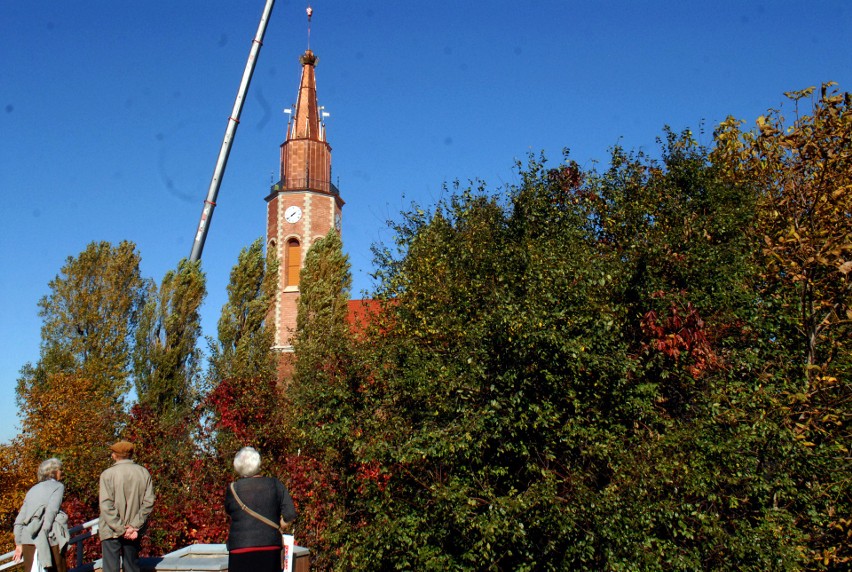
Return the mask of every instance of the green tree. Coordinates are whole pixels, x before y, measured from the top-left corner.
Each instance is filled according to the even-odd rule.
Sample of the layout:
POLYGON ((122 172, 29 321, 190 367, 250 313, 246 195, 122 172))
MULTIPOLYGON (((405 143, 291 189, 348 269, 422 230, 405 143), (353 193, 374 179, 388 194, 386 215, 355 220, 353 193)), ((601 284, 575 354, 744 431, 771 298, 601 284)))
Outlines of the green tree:
POLYGON ((207 373, 210 387, 203 405, 208 415, 205 420, 209 438, 215 443, 213 448, 225 468, 240 447, 249 444, 257 447, 265 458, 275 458, 284 448, 282 442, 284 430, 281 422, 282 410, 281 397, 277 382, 277 356, 273 349, 273 330, 269 321, 277 285, 278 262, 274 251, 264 256, 262 239, 258 239, 240 253, 237 263, 233 269, 228 287, 228 301, 223 307, 218 326, 218 339, 211 343, 210 367, 207 373))
POLYGON ((660 161, 615 150, 609 170, 591 174, 583 194, 590 203, 600 242, 597 248, 623 271, 621 287, 613 292, 627 313, 623 329, 632 364, 628 379, 648 395, 629 435, 610 460, 611 476, 594 497, 593 517, 599 558, 613 569, 723 569, 734 561, 741 570, 794 569, 801 565, 798 545, 806 539, 786 504, 777 502, 792 490, 786 470, 796 466, 789 455, 792 437, 779 422, 782 416, 774 396, 779 387, 765 378, 766 358, 774 360, 774 350, 765 335, 756 287, 761 262, 753 247, 759 195, 753 187, 732 184, 687 131, 678 136, 667 130, 660 161))
POLYGON ((380 298, 386 301, 364 348, 372 353, 359 390, 368 402, 357 426, 358 484, 349 512, 353 532, 345 546, 343 566, 356 566, 371 553, 371 561, 384 567, 478 569, 485 561, 500 569, 548 568, 594 556, 594 545, 582 537, 590 522, 579 506, 584 491, 608 475, 607 463, 625 430, 625 418, 637 408, 632 388, 625 380, 629 364, 620 337, 621 311, 610 302, 609 289, 617 274, 594 250, 585 207, 571 198, 578 179, 544 167, 543 161, 532 160, 521 185, 504 196, 490 195, 482 188, 456 191, 431 214, 415 206, 396 227, 398 253, 380 251, 380 298))
MULTIPOLYGON (((483 562, 497 569, 728 569, 798 569, 806 562, 804 545, 824 546, 824 539, 813 540, 810 510, 827 508, 827 491, 809 492, 807 475, 818 466, 837 467, 811 461, 789 425, 788 385, 777 365, 782 352, 767 321, 753 236, 759 220, 757 189, 730 181, 689 134, 666 132, 659 160, 615 149, 608 169, 583 173, 569 160, 551 169, 534 157, 520 175, 520 185, 492 195, 483 188, 456 189, 430 212, 415 205, 395 227, 396 249, 377 249, 380 310, 360 333, 347 387, 350 396, 336 417, 312 418, 301 427, 305 441, 324 444, 323 458, 343 459, 333 498, 319 501, 346 508, 325 537, 336 560, 321 565, 343 569, 371 566, 410 569, 481 569, 483 562)), ((340 402, 340 386, 316 384, 311 403, 340 402)))
POLYGON ((333 228, 326 236, 316 241, 307 252, 300 279, 300 292, 294 348, 296 357, 294 377, 286 390, 287 426, 293 429, 291 453, 287 462, 291 493, 300 505, 300 538, 318 550, 318 563, 326 562, 330 538, 344 533, 334 523, 342 523, 348 501, 344 492, 343 476, 354 471, 352 447, 353 432, 357 430, 357 420, 361 415, 358 389, 360 378, 356 373, 352 327, 347 319, 351 281, 348 258, 342 251, 342 240, 333 228), (301 502, 309 497, 311 502, 301 502))
POLYGON ((179 415, 194 405, 197 395, 200 353, 197 343, 201 332, 201 324, 199 310, 205 295, 205 279, 198 262, 191 262, 185 259, 178 264, 177 269, 166 274, 158 291, 153 288, 143 309, 136 334, 136 343, 134 353, 134 374, 138 403, 152 408, 160 417, 169 417, 173 414, 179 415))
POLYGON ((730 184, 719 177, 719 169, 710 164, 707 149, 698 145, 689 130, 678 135, 666 129, 659 160, 614 148, 608 170, 589 173, 579 198, 590 208, 589 220, 597 241, 595 248, 621 276, 613 295, 626 312, 625 335, 632 355, 642 354, 643 377, 648 378, 649 388, 659 393, 658 402, 673 415, 686 413, 692 398, 706 388, 702 380, 706 372, 719 365, 729 351, 742 342, 738 325, 753 317, 755 259, 750 229, 754 226, 756 194, 752 188, 730 184))
POLYGON ((271 349, 273 344, 273 333, 268 319, 277 287, 278 263, 273 251, 264 256, 262 239, 258 239, 240 252, 237 263, 232 271, 227 289, 228 299, 222 310, 218 325, 218 337, 211 345, 210 370, 208 374, 214 385, 220 380, 230 377, 261 378, 274 377, 276 373, 276 359, 271 349))
POLYGON ((348 256, 343 253, 341 237, 333 228, 326 236, 314 242, 306 255, 305 263, 300 275, 306 282, 300 289, 298 308, 296 340, 306 351, 310 352, 309 344, 320 344, 324 329, 334 333, 333 339, 346 340, 351 330, 347 322, 349 300, 351 287, 351 277, 348 256))
POLYGON ((139 270, 140 256, 131 242, 123 241, 117 247, 105 242, 91 243, 76 258, 69 257, 57 276, 49 283, 50 293, 39 300, 40 316, 43 320, 40 358, 36 366, 25 365, 19 380, 19 392, 28 385, 45 382, 47 373, 70 373, 95 378, 104 392, 119 404, 129 387, 129 368, 131 347, 139 313, 145 301, 146 287, 139 270))
MULTIPOLYGON (((297 357, 293 384, 287 391, 300 424, 311 426, 341 423, 345 424, 328 433, 337 435, 349 433, 345 426, 351 416, 344 413, 353 405, 354 394, 351 376, 351 327, 347 320, 351 281, 348 258, 342 251, 342 243, 339 235, 333 228, 327 235, 314 243, 307 253, 304 266, 301 272, 296 334, 293 348, 297 357), (334 399, 329 399, 332 392, 338 393, 334 399)), ((315 447, 322 451, 328 447, 329 443, 315 442, 315 447)))

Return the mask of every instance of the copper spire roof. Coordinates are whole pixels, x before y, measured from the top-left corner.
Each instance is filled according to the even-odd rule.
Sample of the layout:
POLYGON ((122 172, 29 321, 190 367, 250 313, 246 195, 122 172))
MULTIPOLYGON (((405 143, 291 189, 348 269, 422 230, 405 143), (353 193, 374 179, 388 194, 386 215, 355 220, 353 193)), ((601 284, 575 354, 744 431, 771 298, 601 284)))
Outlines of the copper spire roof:
POLYGON ((300 58, 300 62, 303 66, 300 85, 291 127, 287 135, 287 140, 298 139, 309 139, 317 141, 325 141, 325 136, 321 123, 320 109, 318 109, 316 88, 315 69, 318 59, 316 55, 310 50, 306 50, 300 58))

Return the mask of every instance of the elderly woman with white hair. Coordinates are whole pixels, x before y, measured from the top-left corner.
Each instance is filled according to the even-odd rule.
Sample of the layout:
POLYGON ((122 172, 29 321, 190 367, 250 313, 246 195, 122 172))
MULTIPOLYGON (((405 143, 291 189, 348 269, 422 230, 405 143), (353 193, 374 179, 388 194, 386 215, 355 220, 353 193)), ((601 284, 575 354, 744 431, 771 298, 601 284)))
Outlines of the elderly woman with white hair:
POLYGON ((39 568, 55 572, 66 572, 67 568, 64 552, 68 542, 67 516, 60 509, 64 494, 64 485, 60 482, 63 476, 61 461, 55 457, 42 462, 38 468, 38 483, 27 492, 22 506, 14 523, 15 550, 13 560, 18 563, 23 556, 25 572, 31 572, 36 555, 39 562, 39 568))
POLYGON ((296 519, 295 507, 286 488, 277 478, 261 476, 260 472, 261 462, 260 454, 253 447, 244 447, 236 455, 233 462, 235 470, 241 478, 230 484, 225 493, 225 508, 231 520, 227 545, 229 551, 228 572, 281 572, 282 531, 284 526, 296 519))

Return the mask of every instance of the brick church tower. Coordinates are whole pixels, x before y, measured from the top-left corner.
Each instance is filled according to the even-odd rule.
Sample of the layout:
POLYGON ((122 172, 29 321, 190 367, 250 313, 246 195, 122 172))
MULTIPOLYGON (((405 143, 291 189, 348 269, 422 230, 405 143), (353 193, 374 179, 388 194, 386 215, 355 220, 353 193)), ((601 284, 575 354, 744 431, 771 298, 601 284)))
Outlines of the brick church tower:
POLYGON ((280 180, 271 187, 271 191, 267 198, 267 248, 278 253, 280 265, 279 282, 271 318, 274 324, 274 349, 283 353, 281 376, 286 376, 291 362, 287 355, 293 353, 292 338, 296 329, 297 302, 299 295, 299 277, 306 253, 313 242, 326 235, 331 228, 340 229, 343 201, 331 179, 331 147, 327 141, 322 109, 317 102, 315 71, 318 59, 309 48, 300 58, 302 69, 301 80, 296 102, 292 109, 285 139, 280 148, 280 180))

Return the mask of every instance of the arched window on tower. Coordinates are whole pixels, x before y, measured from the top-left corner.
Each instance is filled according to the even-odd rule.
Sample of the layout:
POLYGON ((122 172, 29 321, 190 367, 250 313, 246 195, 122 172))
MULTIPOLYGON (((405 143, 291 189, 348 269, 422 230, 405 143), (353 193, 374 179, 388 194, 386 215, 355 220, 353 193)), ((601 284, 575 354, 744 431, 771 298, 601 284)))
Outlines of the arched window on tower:
POLYGON ((286 256, 286 286, 299 286, 299 279, 301 263, 301 250, 299 241, 296 238, 292 238, 287 241, 286 256))

